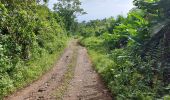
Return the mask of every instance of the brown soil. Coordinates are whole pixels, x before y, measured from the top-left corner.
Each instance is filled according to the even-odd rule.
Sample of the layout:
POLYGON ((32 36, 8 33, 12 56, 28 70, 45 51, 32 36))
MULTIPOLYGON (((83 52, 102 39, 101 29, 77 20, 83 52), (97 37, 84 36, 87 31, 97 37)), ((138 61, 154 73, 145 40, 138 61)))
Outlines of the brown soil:
POLYGON ((69 72, 68 67, 74 58, 73 56, 75 55, 74 53, 76 53, 76 58, 75 69, 74 67, 73 73, 74 73, 71 81, 68 81, 68 87, 64 92, 62 96, 62 100, 112 100, 111 94, 109 93, 104 84, 101 80, 98 74, 93 70, 92 65, 89 59, 87 54, 87 50, 85 48, 78 45, 76 40, 72 40, 74 41, 71 41, 61 57, 57 63, 49 72, 44 75, 38 80, 25 88, 3 99, 8 100, 57 100, 56 96, 57 92, 57 89, 61 87, 63 84, 65 78, 65 74, 69 72))

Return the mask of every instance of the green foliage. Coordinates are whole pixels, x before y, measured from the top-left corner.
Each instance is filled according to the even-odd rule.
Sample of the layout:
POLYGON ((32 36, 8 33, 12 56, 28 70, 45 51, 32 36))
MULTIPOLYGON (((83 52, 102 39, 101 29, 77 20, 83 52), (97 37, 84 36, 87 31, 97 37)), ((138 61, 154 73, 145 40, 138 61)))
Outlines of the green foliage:
MULTIPOLYGON (((46 4, 49 0, 40 0, 46 3, 41 5, 38 1, 33 0, 29 0, 22 2, 19 0, 14 1, 12 0, 1 0, 0 3, 0 99, 2 98, 11 92, 26 85, 36 79, 50 68, 56 58, 63 49, 67 39, 67 31, 78 33, 83 37, 80 42, 80 43, 88 48, 91 58, 96 69, 101 75, 114 95, 117 100, 151 100, 159 98, 169 100, 169 86, 163 85, 161 63, 157 65, 155 63, 156 61, 152 55, 147 55, 144 57, 140 53, 146 51, 142 48, 147 48, 145 44, 150 43, 148 40, 152 40, 155 34, 163 27, 169 23, 170 1, 168 0, 134 0, 134 4, 138 7, 131 10, 126 17, 119 15, 116 19, 112 17, 106 19, 80 23, 76 22, 76 14, 86 14, 80 7, 81 3, 79 0, 60 0, 54 7, 54 12, 49 9, 46 4)), ((160 54, 156 54, 161 58, 160 54)))
POLYGON ((117 16, 119 17, 115 20, 116 19, 112 18, 101 20, 96 20, 86 23, 81 23, 80 25, 82 26, 80 32, 82 36, 87 37, 94 36, 99 37, 104 40, 104 44, 108 50, 113 50, 111 49, 126 47, 128 44, 128 46, 137 45, 144 45, 146 40, 149 39, 150 36, 149 31, 149 27, 148 29, 149 23, 143 17, 143 11, 138 9, 134 9, 128 14, 127 18, 125 18, 122 16, 117 16))
MULTIPOLYGON (((118 15, 117 19, 112 18, 101 20, 97 20, 91 21, 86 23, 84 22, 80 24, 81 29, 80 31, 82 36, 84 36, 81 41, 82 44, 87 47, 93 63, 96 70, 100 73, 110 89, 114 96, 118 100, 146 100, 165 99, 169 100, 169 87, 164 84, 163 78, 163 74, 162 65, 163 61, 158 61, 161 57, 162 51, 161 47, 155 47, 156 50, 161 52, 161 54, 155 53, 151 51, 152 55, 148 54, 149 55, 144 56, 140 53, 146 53, 143 48, 152 48, 150 47, 146 47, 145 43, 146 44, 150 43, 151 45, 155 45, 150 40, 154 37, 152 31, 160 31, 164 25, 168 25, 169 21, 169 17, 167 16, 169 11, 169 0, 134 0, 134 4, 138 7, 134 8, 129 12, 127 17, 119 16, 118 15), (154 27, 156 23, 156 27, 152 28, 154 27)), ((157 43, 162 40, 156 39, 157 43)))
MULTIPOLYGON (((127 99, 125 98, 132 100, 130 99, 144 100, 149 97, 156 98, 156 96, 160 96, 157 93, 157 89, 162 86, 161 85, 159 82, 159 81, 152 71, 151 67, 152 63, 149 59, 148 62, 144 62, 140 57, 133 55, 135 56, 130 55, 130 51, 128 51, 124 49, 115 49, 110 56, 111 58, 115 63, 112 67, 105 71, 106 73, 110 73, 110 75, 106 76, 104 76, 108 79, 112 79, 107 81, 109 81, 109 86, 111 89, 113 93, 117 94, 117 98, 123 99, 127 99)), ((105 75, 104 73, 103 75, 105 75)))
POLYGON ((52 67, 52 65, 65 46, 66 42, 68 38, 67 35, 65 27, 64 29, 64 24, 61 17, 55 12, 50 11, 49 8, 44 5, 40 5, 34 1, 31 0, 23 2, 19 1, 3 0, 0 3, 0 99, 19 88, 21 88, 36 79, 41 75, 52 67))
POLYGON ((105 47, 99 44, 97 46, 92 43, 91 45, 89 41, 95 41, 94 38, 87 38, 89 39, 84 39, 81 43, 85 45, 89 50, 90 55, 95 68, 102 76, 105 81, 108 85, 109 88, 112 92, 116 99, 121 100, 127 99, 130 100, 152 100, 152 99, 161 97, 161 94, 164 93, 163 85, 159 79, 160 78, 159 74, 155 74, 152 70, 152 66, 154 62, 148 58, 148 61, 144 61, 141 57, 137 55, 133 55, 132 50, 127 48, 117 49, 112 50, 108 55, 107 50, 103 49, 105 47), (89 40, 90 39, 91 39, 93 40, 89 40), (100 49, 99 46, 99 45, 100 45, 100 49))
POLYGON ((90 37, 88 38, 82 39, 82 41, 80 41, 81 44, 89 48, 99 50, 104 48, 101 48, 103 41, 103 40, 96 37, 90 37))
POLYGON ((63 21, 67 30, 71 32, 72 32, 76 31, 77 25, 76 19, 76 15, 82 14, 86 14, 85 13, 81 7, 80 8, 81 3, 80 0, 58 0, 58 1, 55 5, 54 3, 54 8, 53 8, 59 15, 59 16, 63 18, 63 21))
POLYGON ((170 98, 170 96, 168 95, 166 96, 164 96, 163 100, 169 100, 170 98))
POLYGON ((87 37, 94 36, 98 36, 102 35, 103 32, 107 31, 107 28, 105 27, 109 27, 109 26, 112 21, 112 19, 115 20, 112 18, 111 18, 107 20, 106 19, 102 20, 93 20, 89 22, 85 23, 87 22, 83 22, 79 24, 79 32, 81 36, 87 37))

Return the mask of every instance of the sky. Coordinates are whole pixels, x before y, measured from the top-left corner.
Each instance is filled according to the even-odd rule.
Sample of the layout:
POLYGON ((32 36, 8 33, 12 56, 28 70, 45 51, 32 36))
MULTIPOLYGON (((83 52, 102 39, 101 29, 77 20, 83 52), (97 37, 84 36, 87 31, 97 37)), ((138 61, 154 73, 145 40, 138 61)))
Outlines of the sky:
MULTIPOLYGON (((78 16, 77 18, 79 22, 86 20, 84 21, 86 21, 98 19, 102 19, 107 18, 112 16, 115 17, 120 14, 126 16, 126 15, 129 11, 131 9, 134 7, 132 2, 134 1, 132 0, 80 0, 82 3, 81 7, 86 11, 84 12, 88 12, 87 13, 86 15, 78 16)), ((53 4, 58 0, 50 0, 49 3, 49 8, 51 8, 52 10, 53 4)))

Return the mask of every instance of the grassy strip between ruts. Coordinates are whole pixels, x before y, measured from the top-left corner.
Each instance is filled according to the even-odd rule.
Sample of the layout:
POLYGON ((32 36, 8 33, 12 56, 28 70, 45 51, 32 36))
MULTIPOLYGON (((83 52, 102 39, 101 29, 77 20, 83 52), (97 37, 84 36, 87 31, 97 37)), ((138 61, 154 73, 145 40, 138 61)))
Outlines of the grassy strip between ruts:
POLYGON ((76 66, 77 54, 77 48, 78 47, 74 48, 74 50, 72 58, 70 62, 67 67, 68 67, 66 73, 65 72, 64 77, 60 86, 57 90, 55 96, 56 94, 56 100, 62 100, 63 97, 65 92, 66 92, 67 89, 71 80, 74 76, 74 71, 76 66))

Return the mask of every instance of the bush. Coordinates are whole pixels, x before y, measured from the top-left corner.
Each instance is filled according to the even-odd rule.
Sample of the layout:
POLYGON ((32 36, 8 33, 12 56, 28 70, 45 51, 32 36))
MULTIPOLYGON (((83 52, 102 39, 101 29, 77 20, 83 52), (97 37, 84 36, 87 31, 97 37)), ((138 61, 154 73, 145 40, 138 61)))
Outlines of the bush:
POLYGON ((84 46, 91 49, 95 49, 99 51, 101 50, 101 51, 105 48, 102 48, 103 41, 104 40, 97 37, 87 37, 89 38, 85 38, 81 39, 80 43, 84 46))
POLYGON ((164 91, 162 87, 161 81, 158 77, 159 75, 154 73, 152 69, 152 66, 154 62, 148 58, 146 61, 143 61, 140 56, 136 55, 134 55, 133 51, 129 48, 113 49, 115 50, 110 51, 110 53, 107 53, 107 50, 104 49, 99 49, 99 44, 100 48, 104 48, 105 47, 101 45, 103 43, 101 42, 94 42, 96 38, 87 38, 83 40, 83 44, 88 47, 88 50, 95 68, 101 75, 105 81, 108 85, 109 88, 112 92, 116 99, 121 100, 127 99, 128 100, 151 100, 155 98, 159 98, 163 92, 164 91))
POLYGON ((0 99, 7 95, 11 92, 26 85, 36 79, 45 72, 51 68, 56 59, 64 48, 68 38, 66 34, 67 34, 63 25, 62 21, 58 22, 58 19, 62 19, 54 12, 50 11, 50 9, 44 5, 39 5, 34 1, 28 1, 22 2, 18 1, 14 2, 8 1, 2 1, 0 4, 0 99))

